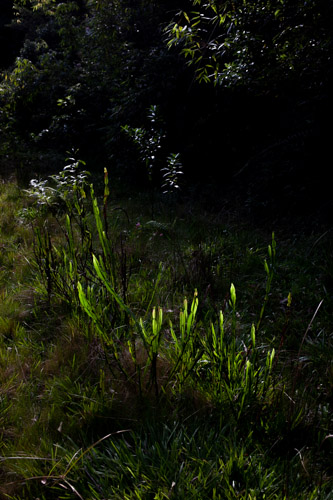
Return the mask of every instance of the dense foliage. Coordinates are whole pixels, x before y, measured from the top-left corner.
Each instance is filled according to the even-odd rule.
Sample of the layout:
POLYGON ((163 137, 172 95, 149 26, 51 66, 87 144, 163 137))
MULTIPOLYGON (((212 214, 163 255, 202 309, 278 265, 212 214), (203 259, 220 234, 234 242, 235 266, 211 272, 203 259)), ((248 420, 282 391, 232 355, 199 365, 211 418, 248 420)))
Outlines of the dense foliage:
MULTIPOLYGON (((3 73, 1 96, 3 152, 21 154, 27 161, 29 155, 40 164, 54 156, 56 161, 59 154, 63 155, 68 148, 80 148, 83 156, 94 158, 97 164, 99 155, 104 160, 119 151, 118 141, 123 142, 120 126, 139 119, 149 105, 162 100, 170 84, 164 76, 171 68, 173 62, 162 39, 161 16, 164 9, 153 2, 78 2, 29 1, 14 3, 16 15, 13 21, 13 29, 24 33, 24 40, 13 66, 3 73)), ((123 158, 122 167, 127 162, 123 158)), ((51 167, 43 165, 45 170, 51 167)))
POLYGON ((245 86, 251 91, 279 94, 286 91, 297 82, 298 91, 310 90, 318 92, 329 83, 332 76, 332 63, 331 58, 332 48, 331 25, 333 13, 332 3, 320 0, 288 2, 284 0, 259 0, 254 2, 210 1, 192 0, 194 11, 182 12, 176 24, 171 24, 168 29, 169 46, 180 45, 182 52, 189 62, 196 65, 197 78, 201 81, 210 82, 228 87, 238 85, 245 86))
POLYGON ((18 168, 22 179, 37 171, 46 174, 57 170, 68 150, 79 149, 81 157, 93 165, 111 166, 113 174, 128 182, 143 183, 146 178, 144 167, 137 162, 137 152, 122 130, 125 125, 135 128, 147 128, 147 111, 152 105, 159 106, 164 123, 164 137, 160 169, 169 153, 179 153, 186 177, 186 184, 208 184, 218 186, 216 197, 235 191, 249 209, 262 211, 263 206, 275 213, 277 199, 285 199, 284 214, 305 209, 305 199, 312 200, 310 211, 328 212, 327 201, 329 197, 325 158, 329 150, 329 130, 326 124, 330 117, 332 72, 331 41, 332 3, 319 0, 290 2, 283 1, 229 2, 126 0, 110 1, 74 0, 66 3, 54 0, 5 0, 2 13, 0 34, 10 48, 2 58, 1 91, 0 96, 1 168, 18 168), (233 177, 240 170, 241 176, 233 177))

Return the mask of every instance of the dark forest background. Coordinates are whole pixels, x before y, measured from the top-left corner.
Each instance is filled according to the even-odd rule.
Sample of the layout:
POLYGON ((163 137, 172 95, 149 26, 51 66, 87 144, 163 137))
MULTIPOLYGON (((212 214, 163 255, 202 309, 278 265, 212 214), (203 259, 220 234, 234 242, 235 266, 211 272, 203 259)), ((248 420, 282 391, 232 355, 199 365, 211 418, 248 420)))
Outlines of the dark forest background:
POLYGON ((182 192, 189 196, 205 193, 206 203, 215 210, 231 199, 251 216, 264 218, 278 215, 287 220, 294 215, 312 217, 316 223, 329 221, 332 210, 331 196, 332 74, 332 40, 333 2, 320 0, 259 0, 255 2, 163 0, 78 0, 62 2, 55 0, 2 0, 0 14, 1 68, 0 99, 0 168, 3 173, 15 171, 24 184, 33 176, 46 176, 60 168, 68 151, 75 150, 93 172, 108 167, 111 178, 124 185, 145 187, 147 180, 145 165, 139 162, 137 148, 124 132, 122 126, 149 128, 148 107, 158 105, 161 145, 154 168, 153 182, 157 188, 161 181, 160 169, 170 151, 179 153, 183 167, 182 192))

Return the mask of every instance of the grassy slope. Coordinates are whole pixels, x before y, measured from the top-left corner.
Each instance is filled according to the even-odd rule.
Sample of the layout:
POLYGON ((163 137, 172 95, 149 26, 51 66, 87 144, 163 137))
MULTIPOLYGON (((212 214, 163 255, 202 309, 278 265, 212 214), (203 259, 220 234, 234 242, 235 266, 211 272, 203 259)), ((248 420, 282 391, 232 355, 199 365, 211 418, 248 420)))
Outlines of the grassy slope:
MULTIPOLYGON (((106 344, 96 330, 96 325, 83 313, 54 294, 47 295, 43 277, 35 266, 34 238, 30 223, 17 213, 28 201, 12 182, 0 185, 0 365, 1 493, 4 498, 160 499, 164 498, 279 499, 331 499, 333 446, 332 436, 333 354, 331 313, 333 284, 331 233, 277 234, 276 271, 254 347, 250 334, 252 324, 257 324, 265 295, 266 275, 263 264, 271 238, 268 232, 248 228, 233 218, 214 217, 184 203, 172 208, 162 204, 158 206, 156 221, 152 224, 143 200, 120 202, 123 211, 109 201, 110 234, 113 238, 119 289, 137 318, 141 317, 148 332, 152 305, 163 307, 162 335, 154 372, 152 361, 146 373, 147 354, 140 339, 136 339, 136 364, 132 360, 124 332, 134 329, 125 314, 112 309, 105 312, 104 324, 119 338, 118 348, 123 374, 116 363, 111 346, 106 344), (170 319, 174 326, 176 339, 180 338, 179 313, 186 295, 191 297, 196 287, 199 294, 199 309, 191 329, 193 348, 184 347, 184 357, 177 360, 175 339, 171 336, 170 319), (224 312, 226 356, 219 366, 212 348, 211 321, 218 328, 220 309, 224 312), (247 361, 253 365, 248 391, 244 389, 247 361), (265 372, 268 353, 275 352, 270 373, 265 372), (230 283, 236 284, 237 302, 233 310, 230 283), (113 313, 117 319, 116 323, 108 318, 113 313), (233 331, 236 339, 232 354, 233 331), (161 389, 171 372, 170 381, 161 389)), ((47 218, 54 244, 68 248, 54 215, 47 218)))

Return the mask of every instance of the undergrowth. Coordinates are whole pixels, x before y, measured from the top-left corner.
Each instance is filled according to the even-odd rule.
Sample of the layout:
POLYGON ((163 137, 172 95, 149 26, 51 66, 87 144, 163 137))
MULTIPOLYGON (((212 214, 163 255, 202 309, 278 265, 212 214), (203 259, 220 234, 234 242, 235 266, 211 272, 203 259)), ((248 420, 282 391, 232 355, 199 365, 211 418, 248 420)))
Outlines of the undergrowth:
POLYGON ((183 499, 331 499, 333 454, 332 427, 333 379, 331 232, 282 239, 220 217, 214 219, 185 203, 176 205, 155 201, 155 217, 152 221, 141 199, 116 201, 115 195, 110 195, 108 173, 105 169, 103 189, 92 185, 83 164, 72 158, 59 174, 43 180, 34 180, 26 192, 11 182, 0 184, 0 406, 0 493, 3 498, 22 499, 183 499))

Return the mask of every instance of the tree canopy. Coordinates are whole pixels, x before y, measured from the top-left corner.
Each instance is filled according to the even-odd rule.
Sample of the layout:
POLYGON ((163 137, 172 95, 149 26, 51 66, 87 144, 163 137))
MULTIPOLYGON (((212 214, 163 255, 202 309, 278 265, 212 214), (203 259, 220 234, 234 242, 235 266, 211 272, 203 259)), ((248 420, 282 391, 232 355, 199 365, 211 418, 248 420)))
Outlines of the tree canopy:
POLYGON ((0 27, 0 34, 9 46, 8 54, 1 59, 0 100, 1 161, 25 165, 26 171, 59 169, 59 162, 71 148, 79 149, 82 157, 92 165, 111 163, 114 172, 128 180, 142 178, 135 151, 123 131, 122 126, 147 127, 147 108, 158 105, 165 124, 165 154, 179 152, 188 182, 227 182, 238 172, 248 172, 251 180, 239 181, 242 186, 254 183, 259 186, 265 176, 280 177, 285 188, 291 179, 307 178, 312 186, 313 162, 323 165, 329 142, 326 123, 330 114, 332 73, 332 2, 321 0, 257 0, 253 2, 229 0, 139 0, 72 0, 65 3, 57 0, 18 0, 4 2, 0 27))
POLYGON ((286 0, 228 1, 212 0, 208 1, 192 0, 193 11, 182 11, 178 14, 176 22, 172 22, 167 29, 169 47, 178 46, 189 64, 194 64, 198 81, 211 82, 228 87, 238 85, 246 86, 249 90, 279 92, 284 85, 290 85, 296 82, 302 87, 320 89, 332 73, 332 44, 331 29, 333 14, 333 2, 318 0, 307 1, 303 0, 292 2, 286 0))

